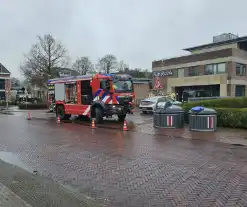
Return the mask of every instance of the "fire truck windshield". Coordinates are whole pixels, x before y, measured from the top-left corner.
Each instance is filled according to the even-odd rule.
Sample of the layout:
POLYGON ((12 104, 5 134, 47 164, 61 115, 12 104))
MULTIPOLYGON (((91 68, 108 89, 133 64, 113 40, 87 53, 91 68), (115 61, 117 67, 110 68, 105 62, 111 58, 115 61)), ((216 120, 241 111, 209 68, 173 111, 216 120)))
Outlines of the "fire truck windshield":
POLYGON ((113 87, 115 91, 115 92, 119 92, 123 93, 124 92, 128 92, 128 93, 133 91, 133 85, 131 80, 118 80, 114 82, 113 83, 113 87))

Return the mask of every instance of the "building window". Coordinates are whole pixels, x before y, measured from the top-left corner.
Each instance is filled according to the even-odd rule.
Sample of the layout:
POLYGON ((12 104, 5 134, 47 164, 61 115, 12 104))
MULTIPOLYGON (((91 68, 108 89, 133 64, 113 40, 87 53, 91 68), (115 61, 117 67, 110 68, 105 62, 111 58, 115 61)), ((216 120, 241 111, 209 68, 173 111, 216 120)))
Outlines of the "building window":
POLYGON ((235 90, 235 96, 237 97, 241 97, 245 96, 245 85, 236 85, 235 90))
POLYGON ((0 90, 4 90, 5 88, 5 80, 4 79, 0 79, 0 90))
POLYGON ((207 75, 215 74, 214 67, 213 69, 213 64, 208 64, 210 65, 205 65, 205 69, 204 74, 207 75))
POLYGON ((217 64, 211 64, 205 65, 204 75, 209 75, 216 74, 225 73, 226 71, 226 63, 219 63, 217 64))
POLYGON ((199 76, 200 74, 200 66, 192 66, 194 67, 190 67, 188 73, 189 76, 199 76))
POLYGON ((236 75, 241 76, 245 76, 246 74, 246 65, 238 63, 236 63, 236 75))
POLYGON ((5 100, 6 99, 5 94, 5 92, 0 92, 0 100, 5 100))
POLYGON ((221 63, 217 64, 217 73, 225 73, 226 71, 226 63, 221 63))
POLYGON ((178 69, 178 77, 184 77, 184 68, 180 69, 178 69))

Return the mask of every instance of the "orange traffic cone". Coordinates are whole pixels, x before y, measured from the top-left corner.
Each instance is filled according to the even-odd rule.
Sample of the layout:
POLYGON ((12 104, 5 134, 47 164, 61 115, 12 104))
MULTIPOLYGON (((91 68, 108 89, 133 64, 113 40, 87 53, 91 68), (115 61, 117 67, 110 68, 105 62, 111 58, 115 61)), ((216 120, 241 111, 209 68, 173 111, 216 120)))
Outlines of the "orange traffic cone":
POLYGON ((60 124, 61 123, 60 116, 58 116, 57 119, 57 124, 60 124))
POLYGON ((29 113, 28 111, 27 120, 31 120, 31 116, 30 111, 29 113))
POLYGON ((127 124, 126 120, 124 120, 123 129, 123 131, 127 131, 127 124))
POLYGON ((92 123, 91 128, 94 129, 96 128, 94 119, 92 119, 92 123))

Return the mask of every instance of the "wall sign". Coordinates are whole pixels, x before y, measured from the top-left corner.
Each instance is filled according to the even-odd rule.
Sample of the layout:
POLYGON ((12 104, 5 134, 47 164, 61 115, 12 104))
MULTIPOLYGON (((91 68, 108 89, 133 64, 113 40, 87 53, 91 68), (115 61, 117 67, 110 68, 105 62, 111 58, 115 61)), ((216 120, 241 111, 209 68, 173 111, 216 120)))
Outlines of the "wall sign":
POLYGON ((155 71, 153 72, 153 76, 158 77, 168 76, 172 76, 173 74, 172 70, 165 70, 163 71, 155 71))

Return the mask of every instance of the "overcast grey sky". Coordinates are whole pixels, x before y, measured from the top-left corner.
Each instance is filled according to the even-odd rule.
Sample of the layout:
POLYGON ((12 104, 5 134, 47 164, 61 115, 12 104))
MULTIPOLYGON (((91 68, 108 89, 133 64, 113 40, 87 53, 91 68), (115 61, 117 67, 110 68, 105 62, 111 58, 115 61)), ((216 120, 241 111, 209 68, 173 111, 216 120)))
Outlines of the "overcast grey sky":
POLYGON ((28 51, 32 43, 36 42, 36 35, 41 35, 49 33, 63 42, 68 49, 72 62, 78 56, 90 56, 93 61, 102 56, 108 53, 114 54, 119 60, 123 60, 132 67, 151 68, 151 64, 153 60, 185 54, 181 49, 188 47, 213 41, 211 36, 225 32, 238 33, 240 36, 247 35, 247 29, 246 25, 247 1, 243 0, 228 1, 224 0, 175 0, 171 1, 165 0, 58 0, 0 0, 1 4, 0 9, 0 31, 1 35, 0 42, 0 62, 6 66, 12 73, 13 76, 20 77, 19 65, 23 58, 23 53, 28 51))

